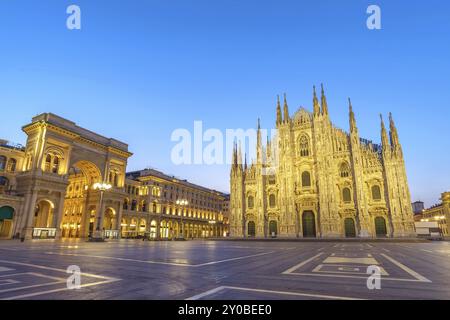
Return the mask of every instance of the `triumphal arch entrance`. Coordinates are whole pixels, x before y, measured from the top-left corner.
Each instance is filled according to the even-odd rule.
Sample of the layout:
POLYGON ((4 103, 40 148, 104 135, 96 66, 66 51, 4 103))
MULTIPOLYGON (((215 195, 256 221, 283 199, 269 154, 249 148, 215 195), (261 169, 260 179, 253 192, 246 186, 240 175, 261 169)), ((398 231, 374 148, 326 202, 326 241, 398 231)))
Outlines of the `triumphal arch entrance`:
POLYGON ((112 138, 107 138, 78 126, 73 122, 50 113, 44 113, 33 118, 31 123, 22 128, 28 137, 25 149, 25 157, 21 171, 17 176, 17 192, 24 196, 23 208, 19 217, 16 236, 27 239, 36 238, 58 238, 63 237, 84 238, 99 231, 110 236, 116 235, 120 229, 123 201, 125 197, 124 188, 127 159, 132 155, 128 150, 128 145, 112 138), (107 190, 97 187, 107 185, 107 190))

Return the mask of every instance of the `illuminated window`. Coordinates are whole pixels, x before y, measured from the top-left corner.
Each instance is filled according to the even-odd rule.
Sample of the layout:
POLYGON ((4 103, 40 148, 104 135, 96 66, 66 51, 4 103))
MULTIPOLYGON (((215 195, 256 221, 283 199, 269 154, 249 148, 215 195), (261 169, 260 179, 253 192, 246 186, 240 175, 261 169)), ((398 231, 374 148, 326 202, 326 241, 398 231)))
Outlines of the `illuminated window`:
POLYGON ((9 159, 7 169, 10 172, 14 172, 16 169, 16 160, 14 158, 10 158, 12 159, 9 159))

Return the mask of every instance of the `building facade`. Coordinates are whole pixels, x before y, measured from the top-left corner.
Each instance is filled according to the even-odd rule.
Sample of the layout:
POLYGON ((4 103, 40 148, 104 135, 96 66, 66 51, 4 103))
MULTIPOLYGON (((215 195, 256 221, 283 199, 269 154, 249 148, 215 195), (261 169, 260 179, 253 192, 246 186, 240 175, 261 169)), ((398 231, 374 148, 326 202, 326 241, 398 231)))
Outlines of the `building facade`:
POLYGON ((350 132, 348 133, 334 126, 329 117, 327 101, 322 86, 322 94, 320 104, 314 88, 313 101, 313 113, 301 108, 291 117, 288 110, 288 105, 285 96, 283 111, 279 100, 276 109, 276 136, 263 144, 258 120, 256 160, 252 164, 242 163, 242 151, 235 145, 230 176, 230 187, 231 193, 230 208, 231 212, 230 221, 231 237, 312 237, 323 238, 346 237, 405 237, 414 236, 414 223, 402 149, 395 124, 391 115, 389 121, 390 137, 381 118, 381 146, 360 138, 354 113, 349 100, 349 116, 350 132))
POLYGON ((221 236, 221 209, 218 204, 224 198, 220 193, 154 172, 137 176, 136 173, 126 174, 127 160, 133 154, 128 151, 128 145, 112 138, 107 138, 78 126, 73 122, 50 113, 44 113, 33 118, 30 124, 25 125, 22 129, 27 135, 26 146, 9 145, 6 141, 0 141, 0 238, 40 239, 45 238, 86 238, 96 232, 110 238, 145 236, 170 239, 182 235, 193 237, 221 236), (181 189, 187 193, 170 192, 170 198, 165 198, 166 188, 174 188, 181 189), (108 190, 98 188, 99 184, 108 185, 108 190), (177 201, 181 196, 188 201, 181 203, 177 201), (179 218, 185 218, 182 224, 179 218))
POLYGON ((127 195, 123 202, 123 213, 121 221, 121 237, 126 238, 131 238, 147 236, 152 239, 199 238, 218 237, 224 236, 223 215, 223 203, 226 195, 222 193, 165 174, 152 168, 128 173, 126 177, 125 191, 127 195))
POLYGON ((434 205, 429 208, 425 209, 422 213, 420 219, 421 222, 437 222, 442 235, 445 237, 449 237, 450 225, 450 192, 445 192, 441 194, 441 203, 434 205))

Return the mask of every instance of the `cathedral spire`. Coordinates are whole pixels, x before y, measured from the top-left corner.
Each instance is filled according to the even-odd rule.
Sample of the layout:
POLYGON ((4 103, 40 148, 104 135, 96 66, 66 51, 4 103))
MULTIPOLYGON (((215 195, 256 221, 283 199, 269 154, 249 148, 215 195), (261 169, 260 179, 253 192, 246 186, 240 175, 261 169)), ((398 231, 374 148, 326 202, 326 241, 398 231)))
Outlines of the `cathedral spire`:
POLYGON ((247 170, 247 155, 245 151, 244 156, 244 170, 247 170))
POLYGON ((351 100, 352 99, 348 98, 349 104, 349 115, 350 127, 350 131, 353 132, 357 131, 355 116, 353 110, 351 100))
POLYGON ((277 119, 276 124, 278 125, 282 123, 282 118, 281 107, 280 102, 279 95, 277 95, 277 109, 276 107, 277 119))
POLYGON ((387 132, 384 123, 382 115, 380 113, 381 127, 381 135, 382 145, 383 151, 388 150, 389 150, 389 146, 390 147, 387 135, 387 132))
POLYGON ((392 113, 389 113, 390 128, 390 132, 391 144, 392 148, 396 149, 400 147, 398 135, 397 131, 392 115, 392 113))
POLYGON ((314 115, 316 116, 320 114, 320 108, 317 97, 316 93, 316 89, 314 85, 313 87, 313 107, 314 115))
POLYGON ((260 120, 258 117, 258 123, 257 128, 258 126, 257 133, 257 163, 262 163, 262 142, 261 133, 260 120))
POLYGON ((233 145, 233 152, 232 161, 233 167, 237 167, 237 144, 236 140, 234 140, 233 145))
POLYGON ((237 160, 238 166, 242 166, 242 155, 241 144, 241 140, 239 140, 239 142, 237 154, 237 160))
POLYGON ((321 98, 322 114, 324 115, 328 115, 328 109, 327 102, 324 90, 323 84, 321 84, 321 98))
POLYGON ((283 107, 284 115, 284 122, 287 123, 288 123, 290 119, 289 114, 288 106, 287 102, 286 93, 284 93, 284 109, 283 107))

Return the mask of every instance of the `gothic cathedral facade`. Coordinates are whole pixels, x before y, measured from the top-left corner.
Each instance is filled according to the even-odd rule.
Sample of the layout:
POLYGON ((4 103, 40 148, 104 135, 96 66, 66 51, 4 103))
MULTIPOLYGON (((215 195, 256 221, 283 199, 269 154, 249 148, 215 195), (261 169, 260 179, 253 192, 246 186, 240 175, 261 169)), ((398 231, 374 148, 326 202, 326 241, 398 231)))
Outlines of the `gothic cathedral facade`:
POLYGON ((360 138, 352 106, 349 99, 349 133, 335 127, 329 117, 327 102, 323 88, 320 103, 314 88, 313 113, 301 108, 290 118, 286 96, 282 113, 279 98, 277 103, 276 116, 277 135, 263 145, 261 137, 261 130, 258 122, 256 161, 249 165, 242 161, 241 149, 235 143, 230 176, 230 232, 233 237, 335 238, 354 237, 366 238, 387 237, 415 237, 413 216, 403 154, 396 127, 391 114, 389 117, 389 137, 381 117, 381 146, 370 141, 360 138))

